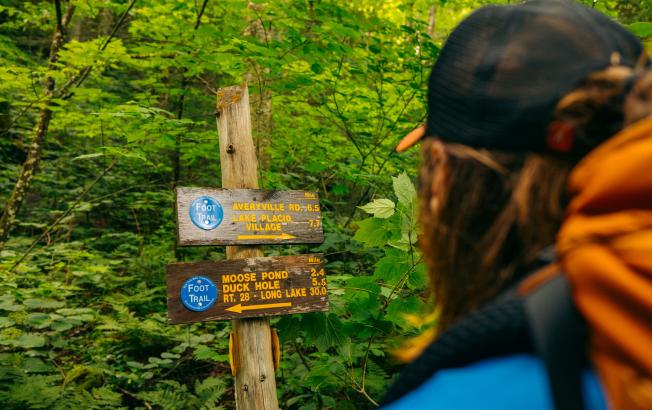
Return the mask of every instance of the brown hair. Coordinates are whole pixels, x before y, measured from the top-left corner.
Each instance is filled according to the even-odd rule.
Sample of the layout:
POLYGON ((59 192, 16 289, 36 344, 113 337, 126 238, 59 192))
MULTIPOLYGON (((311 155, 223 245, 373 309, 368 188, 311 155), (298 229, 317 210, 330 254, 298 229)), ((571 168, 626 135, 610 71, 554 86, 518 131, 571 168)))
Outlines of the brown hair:
MULTIPOLYGON (((428 268, 435 305, 439 313, 438 331, 444 330, 459 318, 491 299, 529 272, 541 251, 554 243, 556 233, 562 220, 566 203, 566 180, 580 156, 549 153, 524 153, 477 149, 429 138, 422 145, 423 160, 420 172, 420 222, 423 229, 420 242, 428 268)), ((589 76, 574 90, 560 100, 554 112, 553 121, 561 121, 572 126, 577 140, 586 152, 627 125, 649 115, 652 111, 652 74, 648 71, 638 76, 629 93, 628 83, 633 74, 631 68, 613 66, 589 76)))
POLYGON ((572 164, 567 158, 542 154, 518 154, 494 151, 478 150, 455 144, 442 144, 435 140, 428 140, 423 145, 424 160, 420 176, 420 220, 423 231, 420 242, 428 268, 434 298, 439 310, 439 329, 443 330, 457 319, 492 298, 511 284, 531 266, 542 249, 554 242, 554 236, 563 216, 565 183, 572 164), (431 183, 437 180, 437 173, 446 173, 443 191, 435 192, 441 185, 431 183), (446 166, 442 166, 442 158, 446 158, 446 166))

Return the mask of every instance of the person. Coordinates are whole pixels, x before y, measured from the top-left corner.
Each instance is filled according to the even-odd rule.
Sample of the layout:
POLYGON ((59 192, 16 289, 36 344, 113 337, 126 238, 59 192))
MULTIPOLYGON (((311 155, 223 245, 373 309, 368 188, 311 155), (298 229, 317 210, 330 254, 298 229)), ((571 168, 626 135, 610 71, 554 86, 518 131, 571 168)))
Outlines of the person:
POLYGON ((648 70, 648 57, 639 40, 616 22, 594 10, 570 0, 534 0, 519 5, 487 6, 472 13, 452 32, 433 67, 428 86, 428 123, 404 137, 397 148, 400 152, 421 140, 423 160, 420 171, 420 245, 425 257, 438 317, 437 333, 433 341, 424 344, 421 337, 402 355, 412 359, 388 391, 383 407, 389 410, 414 409, 652 409, 652 136, 652 72, 648 70))

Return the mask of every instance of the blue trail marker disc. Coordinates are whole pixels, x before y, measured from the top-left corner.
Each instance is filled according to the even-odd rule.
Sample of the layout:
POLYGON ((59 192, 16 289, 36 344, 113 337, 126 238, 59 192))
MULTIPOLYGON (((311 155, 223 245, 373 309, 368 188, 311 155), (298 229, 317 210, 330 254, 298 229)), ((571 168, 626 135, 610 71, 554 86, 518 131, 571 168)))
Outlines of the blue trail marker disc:
POLYGON ((201 276, 195 276, 185 281, 181 289, 181 300, 183 304, 187 309, 198 312, 204 311, 210 308, 216 302, 218 290, 215 284, 208 278, 201 276))
POLYGON ((224 213, 222 205, 218 201, 211 197, 207 196, 201 196, 194 200, 190 205, 189 214, 191 221, 198 227, 205 230, 211 230, 219 226, 222 222, 224 213))

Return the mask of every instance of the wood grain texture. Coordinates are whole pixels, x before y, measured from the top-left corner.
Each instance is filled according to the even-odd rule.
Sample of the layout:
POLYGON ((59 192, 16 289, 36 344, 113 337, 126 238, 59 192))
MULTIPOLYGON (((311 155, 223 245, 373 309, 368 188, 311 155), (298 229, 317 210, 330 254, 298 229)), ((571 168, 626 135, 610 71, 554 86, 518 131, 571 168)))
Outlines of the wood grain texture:
POLYGON ((282 191, 245 189, 222 189, 180 187, 176 189, 177 228, 178 244, 182 246, 211 245, 283 244, 302 243, 323 243, 323 234, 318 194, 309 191, 293 190, 282 191), (215 229, 204 230, 193 223, 190 217, 191 204, 198 198, 204 196, 214 198, 223 208, 223 220, 215 229))
MULTIPOLYGON (((216 105, 217 123, 219 138, 222 184, 222 188, 237 188, 254 189, 258 188, 258 165, 252 135, 248 89, 245 85, 218 89, 216 105)), ((235 389, 236 407, 240 410, 275 410, 279 408, 276 393, 276 385, 271 344, 271 331, 268 319, 250 319, 246 320, 234 320, 233 325, 238 355, 238 369, 235 378, 235 389)), ((263 252, 259 248, 227 246, 227 258, 240 258, 262 256, 263 252)))
POLYGON ((220 143, 220 152, 222 179, 222 187, 227 188, 247 188, 254 189, 258 188, 258 162, 256 158, 252 135, 248 87, 234 86, 218 90, 217 99, 218 126, 220 143))
POLYGON ((328 294, 322 254, 267 257, 228 260, 217 262, 203 262, 177 263, 168 265, 166 273, 167 289, 168 316, 171 323, 184 323, 252 317, 259 317, 328 310, 328 294), (217 300, 211 308, 202 312, 188 310, 181 302, 181 289, 185 281, 196 276, 202 276, 211 280, 216 286, 218 290, 217 300), (280 304, 290 305, 270 308, 256 309, 257 306, 266 306, 280 304), (229 309, 238 309, 239 306, 243 308, 240 313, 229 309))

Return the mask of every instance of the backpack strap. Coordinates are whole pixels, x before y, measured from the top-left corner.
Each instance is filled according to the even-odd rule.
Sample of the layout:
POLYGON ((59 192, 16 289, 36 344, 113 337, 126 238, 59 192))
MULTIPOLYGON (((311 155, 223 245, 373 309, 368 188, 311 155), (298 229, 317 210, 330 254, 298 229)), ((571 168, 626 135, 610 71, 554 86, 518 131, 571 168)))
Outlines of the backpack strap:
POLYGON ((419 358, 405 366, 397 379, 388 390, 382 404, 386 405, 399 399, 424 383, 438 370, 465 366, 482 359, 521 352, 535 353, 543 362, 546 368, 553 401, 556 410, 580 410, 585 408, 584 403, 581 374, 585 364, 585 353, 586 327, 573 303, 570 286, 564 275, 558 274, 524 294, 512 289, 460 320, 439 336, 423 353, 419 358))
POLYGON ((547 282, 537 287, 525 296, 525 308, 529 326, 532 344, 534 351, 545 364, 554 405, 556 410, 576 410, 585 408, 582 385, 582 370, 586 362, 586 326, 573 302, 571 288, 564 274, 558 274, 547 282))

